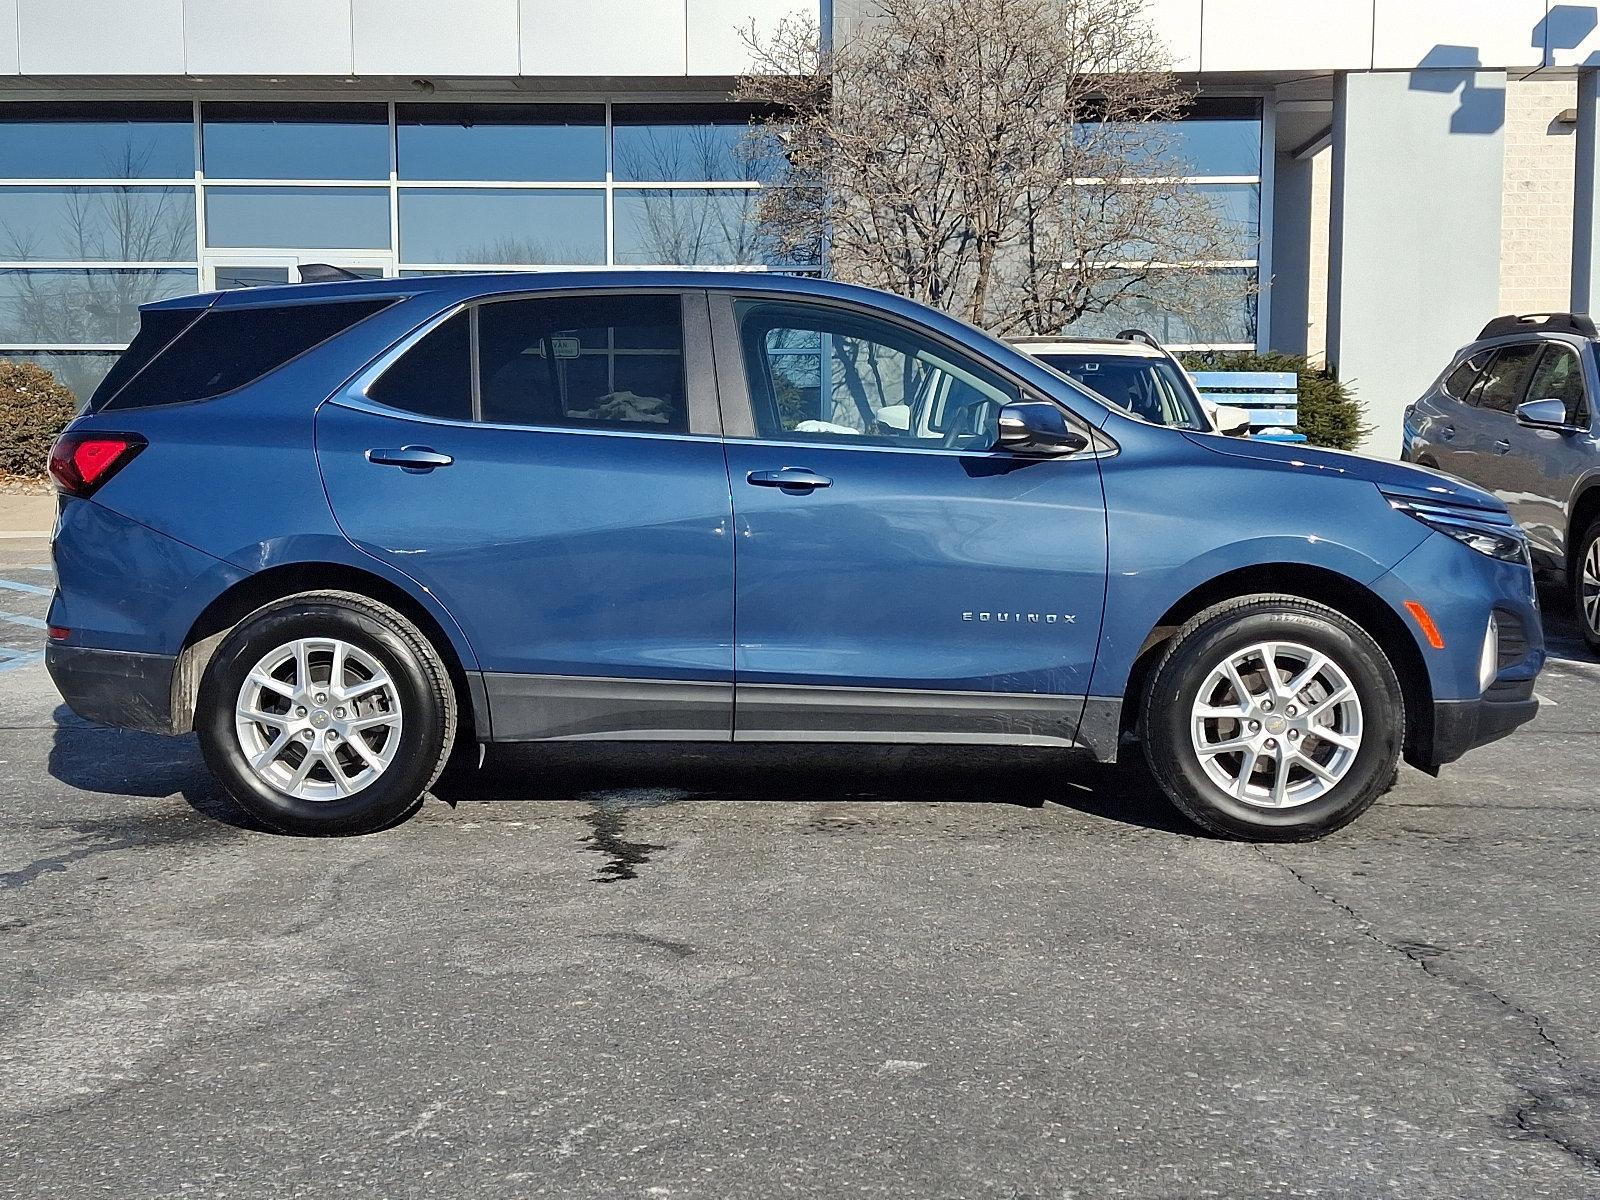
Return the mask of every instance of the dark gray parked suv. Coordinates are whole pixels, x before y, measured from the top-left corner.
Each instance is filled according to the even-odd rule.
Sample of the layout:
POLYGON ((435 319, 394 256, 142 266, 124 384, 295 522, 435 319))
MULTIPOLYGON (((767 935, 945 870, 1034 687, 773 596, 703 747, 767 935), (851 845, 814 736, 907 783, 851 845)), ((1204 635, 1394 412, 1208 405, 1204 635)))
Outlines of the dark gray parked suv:
POLYGON ((1485 326, 1477 340, 1459 352, 1423 398, 1405 410, 1403 459, 1453 474, 1499 494, 1527 533, 1535 567, 1566 579, 1589 647, 1600 654, 1600 443, 1594 421, 1595 398, 1600 392, 1600 336, 1590 316, 1559 313, 1499 317, 1485 326))

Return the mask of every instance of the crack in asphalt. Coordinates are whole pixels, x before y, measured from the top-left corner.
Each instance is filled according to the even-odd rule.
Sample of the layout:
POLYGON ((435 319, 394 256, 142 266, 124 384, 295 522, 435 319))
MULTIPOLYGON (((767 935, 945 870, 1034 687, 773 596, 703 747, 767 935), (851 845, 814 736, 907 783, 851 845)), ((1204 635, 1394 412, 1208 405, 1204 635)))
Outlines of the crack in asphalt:
MULTIPOLYGON (((1271 857, 1260 845, 1253 847, 1263 861, 1284 871, 1311 895, 1342 912, 1354 926, 1359 935, 1418 966, 1425 975, 1462 990, 1488 998, 1527 1023, 1541 1043, 1553 1054, 1558 1072, 1573 1082, 1576 1093, 1595 1092, 1595 1085, 1587 1073, 1575 1067, 1563 1046, 1549 1032, 1542 1016, 1515 1003, 1482 981, 1442 972, 1435 964, 1448 953, 1444 948, 1427 943, 1388 940, 1377 933, 1371 923, 1349 904, 1319 887, 1293 865, 1271 857)), ((1539 1107, 1551 1107, 1559 1102, 1555 1094, 1518 1081, 1512 1084, 1528 1098, 1511 1116, 1518 1129, 1560 1149, 1589 1173, 1600 1177, 1600 1150, 1588 1148, 1558 1133, 1532 1124, 1539 1107)))

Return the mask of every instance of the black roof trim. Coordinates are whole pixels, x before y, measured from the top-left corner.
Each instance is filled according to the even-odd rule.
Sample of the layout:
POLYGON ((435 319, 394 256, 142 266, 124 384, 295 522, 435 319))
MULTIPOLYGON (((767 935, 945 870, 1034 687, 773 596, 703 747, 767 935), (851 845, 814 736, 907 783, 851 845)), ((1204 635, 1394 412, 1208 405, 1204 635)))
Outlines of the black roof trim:
POLYGON ((1586 314, 1572 313, 1534 313, 1497 317, 1486 324, 1478 336, 1478 341, 1529 332, 1552 332, 1571 333, 1590 338, 1600 337, 1593 319, 1586 314))

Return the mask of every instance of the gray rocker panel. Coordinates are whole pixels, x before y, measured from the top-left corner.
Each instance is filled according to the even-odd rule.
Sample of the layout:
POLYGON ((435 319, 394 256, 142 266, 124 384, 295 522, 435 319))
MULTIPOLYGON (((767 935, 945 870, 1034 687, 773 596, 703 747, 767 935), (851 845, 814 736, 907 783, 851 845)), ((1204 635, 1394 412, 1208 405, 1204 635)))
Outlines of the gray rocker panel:
POLYGON ((722 682, 698 682, 488 673, 482 677, 490 703, 495 741, 584 740, 674 740, 764 742, 891 742, 1075 747, 1086 702, 1083 696, 769 684, 738 684, 736 724, 734 684, 722 682))

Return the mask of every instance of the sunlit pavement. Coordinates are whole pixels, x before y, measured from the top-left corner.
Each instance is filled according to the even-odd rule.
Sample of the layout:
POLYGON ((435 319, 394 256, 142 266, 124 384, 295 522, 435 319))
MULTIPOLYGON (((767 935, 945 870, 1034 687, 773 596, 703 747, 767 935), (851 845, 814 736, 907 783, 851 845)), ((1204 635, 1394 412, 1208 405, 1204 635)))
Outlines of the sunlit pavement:
POLYGON ((1055 754, 927 750, 537 749, 491 755, 485 772, 454 780, 411 822, 382 836, 298 841, 256 830, 209 780, 194 744, 91 727, 66 713, 37 659, 50 580, 42 541, 0 540, 0 1194, 20 1196, 642 1196, 1169 1197, 1271 1195, 1566 1198, 1600 1193, 1600 903, 1598 899, 1600 674, 1560 615, 1538 722, 1433 780, 1407 769, 1396 791, 1352 828, 1319 844, 1264 849, 1201 838, 1171 813, 1138 769, 1093 767, 1055 754))

